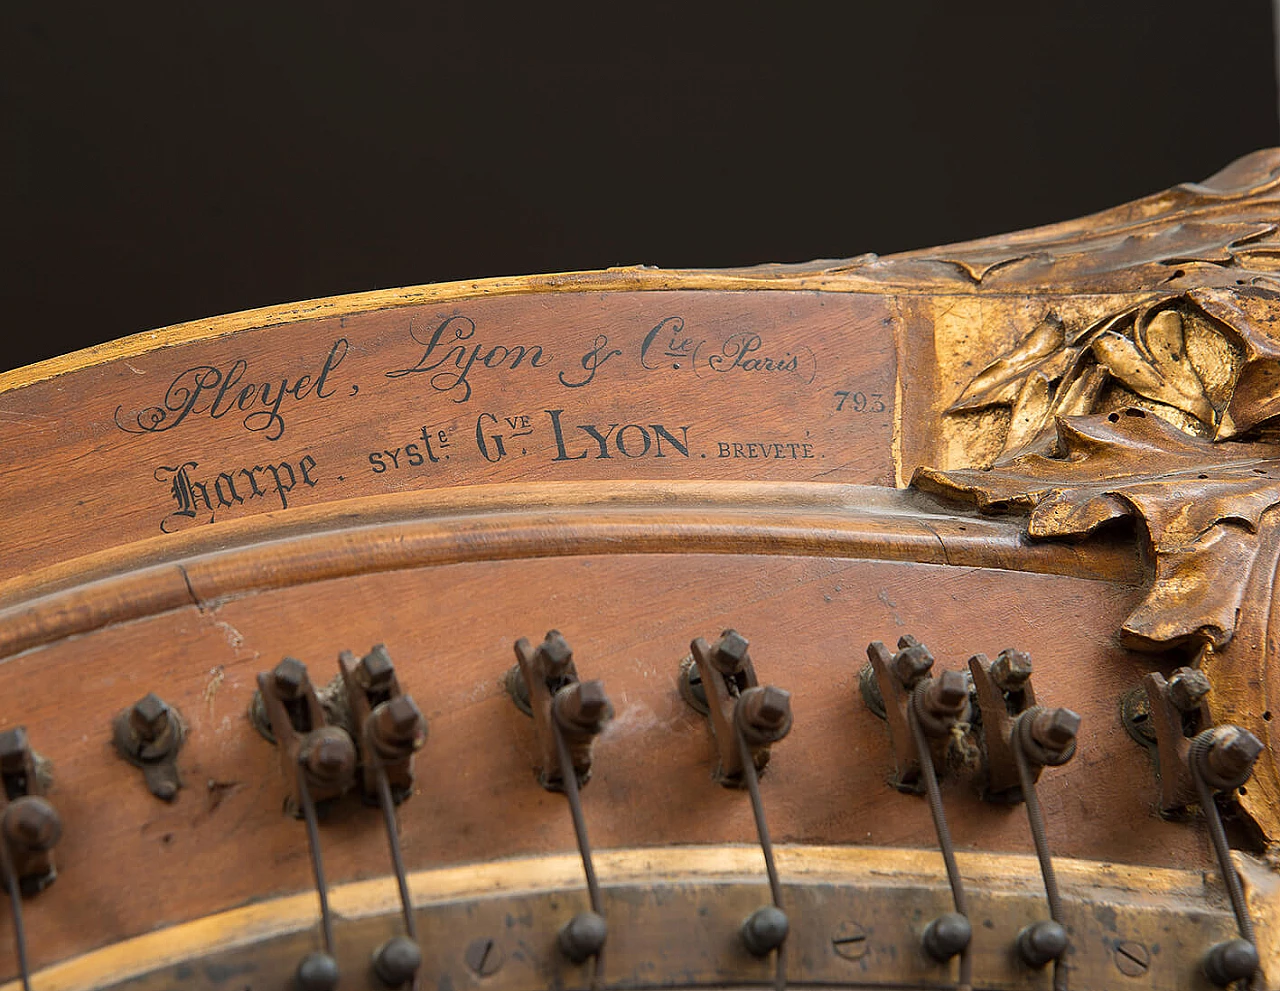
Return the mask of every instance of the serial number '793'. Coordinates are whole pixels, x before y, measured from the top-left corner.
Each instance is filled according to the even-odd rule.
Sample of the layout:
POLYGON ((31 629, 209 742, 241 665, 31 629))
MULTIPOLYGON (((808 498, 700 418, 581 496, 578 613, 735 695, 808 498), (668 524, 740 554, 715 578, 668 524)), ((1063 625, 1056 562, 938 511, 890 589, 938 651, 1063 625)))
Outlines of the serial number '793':
POLYGON ((834 392, 837 402, 835 407, 836 411, 843 411, 847 406, 850 411, 857 413, 880 413, 885 412, 887 407, 883 400, 883 394, 875 393, 869 394, 859 391, 838 390, 834 392))

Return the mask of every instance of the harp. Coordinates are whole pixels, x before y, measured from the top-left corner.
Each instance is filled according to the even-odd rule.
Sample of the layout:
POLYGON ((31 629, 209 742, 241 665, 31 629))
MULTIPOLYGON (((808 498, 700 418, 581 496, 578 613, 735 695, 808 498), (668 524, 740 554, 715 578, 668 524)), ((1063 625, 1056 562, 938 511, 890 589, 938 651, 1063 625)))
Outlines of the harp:
POLYGON ((431 987, 441 991, 738 987, 1069 989, 1280 988, 1280 781, 1272 714, 1280 711, 1273 604, 1280 551, 1280 239, 1280 155, 1260 151, 1211 176, 1081 220, 949 247, 829 263, 716 271, 625 269, 436 285, 312 301, 168 327, 0 375, 0 511, 5 535, 0 588, 0 870, 6 883, 0 975, 38 991, 431 987))

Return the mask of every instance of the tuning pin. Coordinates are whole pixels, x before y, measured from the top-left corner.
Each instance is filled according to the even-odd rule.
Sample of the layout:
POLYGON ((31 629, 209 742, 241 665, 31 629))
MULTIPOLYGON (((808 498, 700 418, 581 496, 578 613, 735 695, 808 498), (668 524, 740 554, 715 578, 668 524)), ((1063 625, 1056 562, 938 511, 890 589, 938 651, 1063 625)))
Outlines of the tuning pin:
POLYGON ((549 790, 563 791, 569 806, 588 890, 591 911, 578 913, 561 928, 557 941, 561 951, 573 963, 580 964, 591 958, 594 962, 593 986, 599 985, 604 965, 604 949, 608 933, 579 791, 591 778, 594 742, 614 713, 601 681, 579 681, 570 646, 559 631, 551 630, 536 649, 523 637, 514 644, 519 676, 509 675, 506 681, 516 705, 533 716, 537 743, 537 766, 540 783, 549 790))
POLYGON ((727 787, 746 787, 744 762, 749 759, 756 773, 763 771, 769 762, 771 746, 785 737, 791 729, 790 693, 774 686, 760 686, 750 657, 748 640, 735 630, 728 629, 713 645, 698 637, 691 644, 691 664, 681 664, 681 681, 686 682, 696 668, 719 759, 713 777, 727 787), (745 753, 738 740, 739 731, 745 746, 745 753))
POLYGON ((1063 708, 1050 709, 1032 706, 1021 713, 1015 720, 1010 740, 1019 775, 1020 788, 1043 877, 1050 918, 1027 926, 1019 934, 1016 945, 1020 957, 1030 967, 1041 968, 1052 962, 1058 967, 1069 946, 1068 935, 1061 922, 1063 913, 1043 819, 1035 787, 1040 767, 1065 765, 1075 754, 1081 717, 1073 711, 1063 708))
POLYGON ((10 897, 20 975, 25 991, 30 991, 30 973, 23 920, 22 897, 39 893, 57 878, 52 853, 62 834, 62 822, 56 810, 43 795, 44 785, 37 767, 37 760, 23 726, 0 733, 0 873, 10 897))
MULTIPOLYGON (((968 665, 981 715, 981 732, 985 757, 985 778, 982 797, 995 802, 1016 802, 1021 800, 1020 781, 1011 740, 1014 719, 1037 703, 1032 680, 1032 662, 1029 654, 1014 650, 1004 650, 991 662, 983 653, 970 657, 968 665)), ((1039 776, 1036 768, 1032 774, 1039 776)))
POLYGON ((112 723, 114 745, 120 756, 141 770, 149 792, 164 801, 174 801, 182 784, 177 765, 177 755, 185 740, 185 723, 178 711, 152 692, 117 714, 112 723))
MULTIPOLYGON (((745 787, 749 794, 759 842, 764 857, 772 904, 757 909, 741 924, 739 936, 746 951, 760 958, 776 952, 776 984, 784 987, 786 970, 785 944, 789 931, 789 919, 781 904, 781 889, 760 791, 758 775, 769 763, 772 746, 788 736, 793 724, 790 693, 778 687, 759 685, 750 655, 748 639, 730 628, 712 645, 700 637, 691 642, 691 663, 681 663, 681 683, 689 681, 695 666, 703 692, 716 751, 715 780, 727 787, 745 787)), ((680 688, 687 700, 692 695, 685 686, 680 688)))
POLYGON ((355 744, 345 729, 327 724, 326 714, 304 664, 293 658, 285 658, 271 671, 258 674, 258 700, 280 754, 282 767, 293 788, 285 809, 304 821, 311 864, 320 907, 323 949, 304 956, 294 976, 301 991, 332 991, 338 985, 339 973, 334 952, 333 926, 319 840, 317 804, 338 798, 354 785, 358 763, 355 744))
POLYGON ((1251 778, 1254 765, 1264 748, 1263 743, 1246 729, 1230 724, 1203 730, 1190 744, 1187 763, 1196 787, 1201 809, 1209 830, 1220 872, 1226 886, 1238 927, 1239 937, 1213 945, 1203 959, 1203 971, 1210 981, 1219 987, 1252 977, 1260 965, 1259 954, 1252 938, 1253 929, 1248 906, 1237 870, 1230 856, 1229 845, 1213 792, 1229 792, 1244 785, 1251 778))
POLYGON ((412 794, 414 754, 425 744, 428 724, 411 697, 403 693, 386 645, 377 644, 359 662, 349 650, 339 653, 339 666, 346 689, 352 724, 356 727, 360 754, 362 795, 366 802, 380 807, 401 902, 405 934, 390 938, 375 951, 372 964, 376 976, 386 987, 399 988, 412 982, 422 963, 422 952, 417 940, 416 922, 400 847, 394 806, 412 794))
POLYGON ((956 725, 970 720, 970 678, 960 671, 946 670, 933 677, 934 657, 915 637, 905 636, 899 639, 897 652, 892 652, 879 640, 868 645, 868 657, 889 731, 897 769, 895 784, 901 791, 925 791, 956 909, 931 920, 921 937, 926 956, 943 965, 959 955, 961 959, 960 984, 968 986, 971 967, 968 951, 972 930, 967 917, 966 900, 946 819, 935 763, 944 761, 956 725))

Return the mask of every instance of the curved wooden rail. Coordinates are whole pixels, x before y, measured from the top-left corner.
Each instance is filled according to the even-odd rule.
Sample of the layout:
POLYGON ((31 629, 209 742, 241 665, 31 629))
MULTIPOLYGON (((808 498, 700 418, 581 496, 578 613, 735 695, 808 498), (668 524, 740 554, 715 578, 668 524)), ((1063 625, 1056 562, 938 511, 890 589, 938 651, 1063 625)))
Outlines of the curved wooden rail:
MULTIPOLYGON (((126 940, 43 969, 37 978, 42 991, 87 991, 104 988, 157 989, 185 974, 187 983, 213 987, 286 981, 300 949, 311 943, 316 922, 313 893, 269 899, 126 940)), ((411 873, 408 880, 415 911, 437 921, 428 932, 427 968, 442 984, 469 980, 462 959, 469 931, 519 947, 521 960, 508 962, 507 971, 535 971, 542 946, 507 916, 507 933, 485 930, 483 903, 501 908, 521 896, 571 903, 581 884, 581 864, 576 856, 559 855, 411 873), (467 904, 474 910, 460 928, 447 914, 467 904)), ((645 910, 640 891, 672 884, 706 891, 712 911, 699 919, 702 940, 685 940, 694 959, 726 957, 745 980, 762 964, 731 952, 737 922, 730 896, 736 888, 762 885, 760 850, 739 845, 602 851, 595 860, 607 891, 632 891, 618 902, 645 910), (712 930, 727 926, 722 947, 712 930)), ((1201 872, 1060 859, 1056 864, 1064 896, 1079 916, 1079 927, 1133 936, 1135 927, 1188 914, 1200 917, 1181 934, 1195 938, 1229 924, 1219 894, 1201 872)), ((794 899, 806 902, 804 893, 845 891, 875 898, 887 892, 939 888, 937 852, 905 849, 783 845, 777 848, 779 868, 794 899)), ((1011 933, 999 932, 1022 911, 1036 912, 1039 869, 1034 856, 961 853, 958 860, 969 885, 983 894, 990 924, 976 931, 988 975, 1011 966, 1000 949, 1011 933)), ((333 886, 329 895, 343 933, 361 932, 344 943, 348 970, 368 951, 354 941, 380 937, 379 922, 393 919, 400 906, 393 879, 381 878, 333 886)), ((796 914, 794 937, 818 951, 795 967, 823 973, 829 983, 855 987, 876 979, 866 965, 832 955, 832 919, 796 914)), ((1262 949, 1275 952, 1276 885, 1257 861, 1237 856, 1261 925, 1262 949)), ((1145 987, 1179 987, 1179 970, 1195 957, 1197 948, 1170 946, 1154 962, 1145 987)), ((650 920, 653 932, 620 931, 613 936, 628 957, 662 935, 663 915, 680 911, 672 898, 650 920)), ((865 918, 874 942, 888 946, 904 934, 910 942, 919 926, 906 914, 899 918, 865 918)), ((1092 960, 1077 961, 1079 977, 1110 975, 1110 951, 1102 938, 1092 960)), ((668 986, 656 946, 648 963, 648 986, 668 986)), ((503 987, 519 986, 534 973, 507 973, 494 978, 503 987)), ((685 984, 698 985, 701 975, 687 969, 680 974, 685 984)), ((638 986, 622 967, 618 984, 638 986)), ((19 991, 20 984, 10 981, 0 991, 19 991)), ((813 904, 827 908, 823 894, 813 904)), ((1018 987, 1027 979, 1014 971, 1018 987)))
POLYGON ((930 511, 928 501, 913 493, 869 487, 810 483, 633 482, 629 483, 552 483, 454 488, 345 501, 225 523, 216 530, 148 540, 85 557, 0 585, 0 658, 67 637, 193 604, 201 605, 257 592, 347 576, 461 562, 615 553, 639 554, 740 553, 876 559, 1008 569, 1135 583, 1142 579, 1132 554, 1120 544, 1083 555, 1072 543, 1028 543, 1017 524, 930 511))

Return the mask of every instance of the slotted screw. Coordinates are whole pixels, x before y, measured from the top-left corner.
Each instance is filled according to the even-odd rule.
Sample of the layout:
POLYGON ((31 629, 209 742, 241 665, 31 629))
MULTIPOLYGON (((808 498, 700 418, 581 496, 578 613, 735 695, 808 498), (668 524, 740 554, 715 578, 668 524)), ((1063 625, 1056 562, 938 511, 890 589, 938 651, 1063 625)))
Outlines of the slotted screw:
POLYGON ((1114 958, 1119 971, 1126 976, 1135 977, 1143 975, 1149 970, 1150 958, 1149 952, 1143 944, 1133 941, 1124 941, 1116 945, 1114 958))
POLYGON ((844 959, 853 960, 861 959, 868 951, 868 935, 865 929, 859 924, 855 922, 846 922, 839 927, 832 938, 832 946, 835 953, 844 959))

